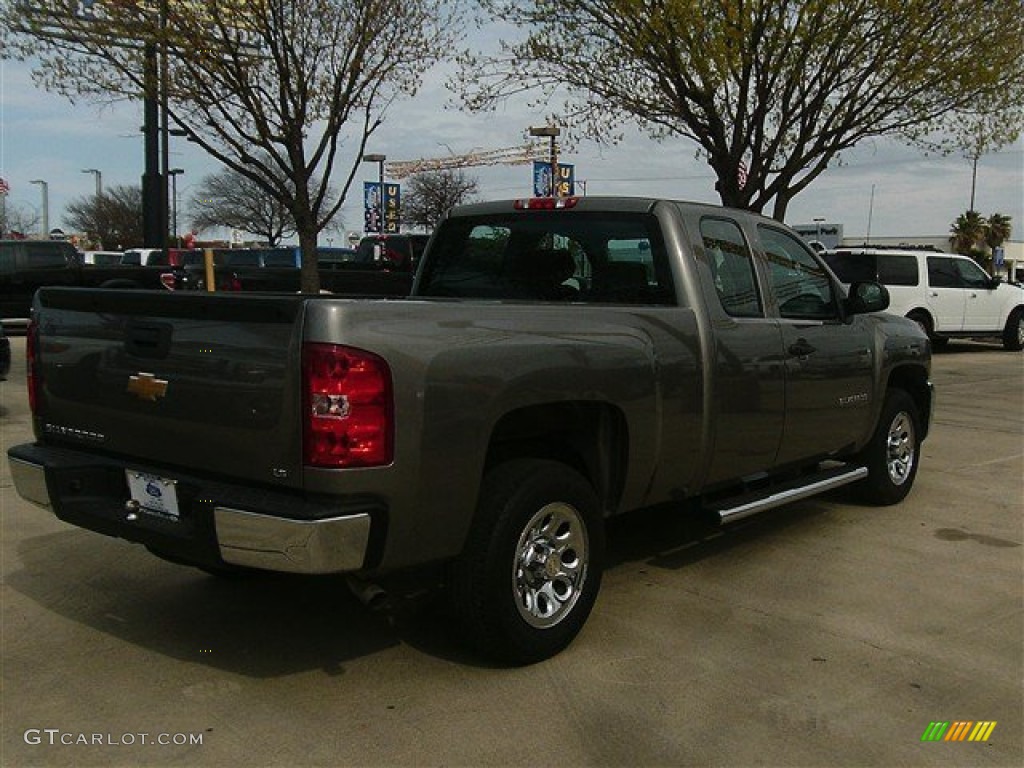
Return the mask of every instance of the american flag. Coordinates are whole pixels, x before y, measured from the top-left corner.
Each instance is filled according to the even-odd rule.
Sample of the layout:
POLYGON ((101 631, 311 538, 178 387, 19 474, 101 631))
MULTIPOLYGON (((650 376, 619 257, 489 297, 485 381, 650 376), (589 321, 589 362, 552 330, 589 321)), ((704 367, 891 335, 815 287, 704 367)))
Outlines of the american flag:
POLYGON ((10 190, 10 186, 6 180, 2 177, 0 177, 0 195, 7 195, 10 190))

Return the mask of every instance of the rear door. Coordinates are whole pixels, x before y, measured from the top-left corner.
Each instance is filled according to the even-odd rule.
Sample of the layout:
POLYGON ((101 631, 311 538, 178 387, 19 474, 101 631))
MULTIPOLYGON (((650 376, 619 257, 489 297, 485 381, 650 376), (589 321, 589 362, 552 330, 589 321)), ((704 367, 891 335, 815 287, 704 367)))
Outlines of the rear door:
POLYGON ((829 456, 863 438, 871 419, 872 400, 882 394, 875 392, 872 338, 864 317, 857 317, 850 323, 844 322, 840 312, 840 294, 824 266, 800 239, 781 229, 762 223, 757 227, 772 308, 777 315, 785 364, 785 420, 777 464, 787 464, 829 456))
POLYGON ((699 224, 705 259, 714 291, 704 291, 710 314, 714 320, 714 378, 712 386, 715 430, 712 462, 706 483, 714 483, 766 471, 775 463, 783 433, 785 406, 785 384, 782 340, 778 324, 766 316, 764 302, 757 281, 753 252, 738 223, 727 215, 702 217, 699 224))
POLYGON ((934 321, 934 331, 939 332, 957 332, 963 329, 966 306, 967 294, 954 258, 947 256, 927 256, 928 291, 927 298, 928 307, 934 321))

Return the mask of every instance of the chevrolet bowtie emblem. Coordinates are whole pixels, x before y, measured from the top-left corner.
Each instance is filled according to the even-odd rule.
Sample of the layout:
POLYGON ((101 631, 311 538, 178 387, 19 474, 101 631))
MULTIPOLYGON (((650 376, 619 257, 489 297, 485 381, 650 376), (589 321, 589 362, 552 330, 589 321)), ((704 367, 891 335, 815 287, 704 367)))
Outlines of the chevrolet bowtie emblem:
POLYGON ((158 398, 165 397, 169 381, 156 378, 154 374, 146 372, 139 372, 138 374, 129 376, 129 382, 127 386, 127 392, 136 396, 140 399, 155 402, 158 398))

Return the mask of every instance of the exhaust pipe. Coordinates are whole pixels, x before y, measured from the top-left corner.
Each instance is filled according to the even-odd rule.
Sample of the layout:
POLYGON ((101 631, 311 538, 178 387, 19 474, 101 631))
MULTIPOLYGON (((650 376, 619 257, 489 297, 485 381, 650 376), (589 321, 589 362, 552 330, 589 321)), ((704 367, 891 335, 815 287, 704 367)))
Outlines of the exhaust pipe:
POLYGON ((384 610, 389 606, 390 600, 389 594, 377 584, 355 576, 347 576, 346 581, 347 585, 352 594, 371 611, 380 612, 384 610))

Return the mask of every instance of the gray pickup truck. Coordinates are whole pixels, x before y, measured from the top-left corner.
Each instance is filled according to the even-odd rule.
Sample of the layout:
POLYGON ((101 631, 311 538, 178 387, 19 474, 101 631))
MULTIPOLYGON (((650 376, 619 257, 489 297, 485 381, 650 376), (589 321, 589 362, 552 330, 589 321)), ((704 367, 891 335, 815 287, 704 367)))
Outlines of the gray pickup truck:
POLYGON ((463 638, 485 654, 519 664, 555 655, 577 635, 596 600, 602 573, 606 517, 654 505, 674 504, 727 522, 854 482, 868 503, 898 503, 912 488, 932 408, 929 340, 912 321, 886 314, 887 290, 873 281, 845 288, 795 233, 775 221, 742 211, 668 200, 590 197, 499 202, 456 207, 437 229, 419 265, 411 298, 369 300, 300 295, 209 295, 47 288, 37 293, 27 346, 30 396, 36 441, 9 449, 17 492, 71 524, 141 543, 166 559, 214 571, 247 568, 306 573, 347 573, 368 581, 428 564, 444 566, 446 593, 463 638))

